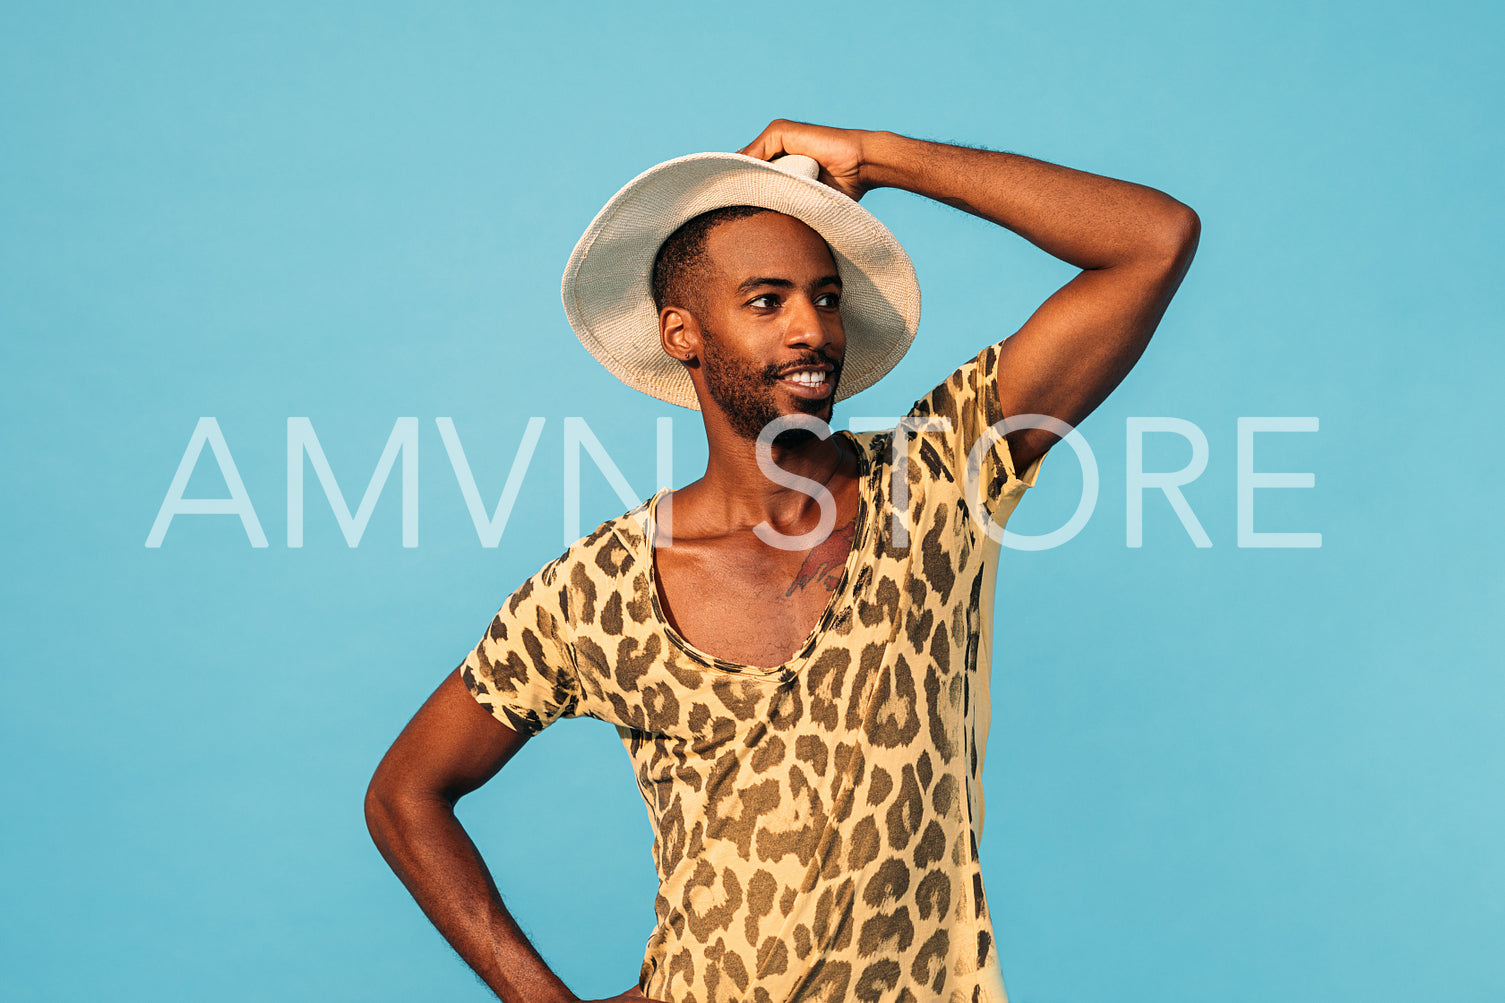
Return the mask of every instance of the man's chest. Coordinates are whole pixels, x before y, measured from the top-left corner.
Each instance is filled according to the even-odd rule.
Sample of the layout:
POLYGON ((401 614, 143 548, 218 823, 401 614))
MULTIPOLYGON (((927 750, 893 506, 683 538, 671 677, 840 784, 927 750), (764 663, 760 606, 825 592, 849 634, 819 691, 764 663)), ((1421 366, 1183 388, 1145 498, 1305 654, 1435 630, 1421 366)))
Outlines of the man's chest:
POLYGON ((806 643, 833 599, 850 559, 859 523, 860 499, 855 491, 838 501, 834 530, 806 549, 781 549, 747 533, 684 543, 656 552, 656 575, 660 601, 674 628, 691 644, 716 658, 742 665, 769 667, 786 664, 806 643))

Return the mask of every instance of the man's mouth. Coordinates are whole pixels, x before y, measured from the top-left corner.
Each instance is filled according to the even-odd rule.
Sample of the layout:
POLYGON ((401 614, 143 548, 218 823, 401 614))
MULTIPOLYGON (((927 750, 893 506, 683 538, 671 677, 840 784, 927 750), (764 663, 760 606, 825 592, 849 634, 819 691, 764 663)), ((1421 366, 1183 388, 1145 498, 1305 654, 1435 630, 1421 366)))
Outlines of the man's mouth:
POLYGON ((809 399, 822 399, 830 395, 834 386, 833 371, 828 367, 805 367, 783 373, 778 379, 779 383, 798 396, 809 399))

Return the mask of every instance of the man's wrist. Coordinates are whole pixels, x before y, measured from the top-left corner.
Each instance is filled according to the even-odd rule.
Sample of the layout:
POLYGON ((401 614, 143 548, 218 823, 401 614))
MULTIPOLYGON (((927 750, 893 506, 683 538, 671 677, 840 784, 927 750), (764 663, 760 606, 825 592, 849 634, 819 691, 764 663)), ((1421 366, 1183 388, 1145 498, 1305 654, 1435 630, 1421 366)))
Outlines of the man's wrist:
POLYGON ((861 180, 865 190, 887 187, 914 190, 913 167, 916 160, 916 148, 921 145, 919 141, 888 131, 874 131, 865 133, 862 138, 862 163, 861 180))

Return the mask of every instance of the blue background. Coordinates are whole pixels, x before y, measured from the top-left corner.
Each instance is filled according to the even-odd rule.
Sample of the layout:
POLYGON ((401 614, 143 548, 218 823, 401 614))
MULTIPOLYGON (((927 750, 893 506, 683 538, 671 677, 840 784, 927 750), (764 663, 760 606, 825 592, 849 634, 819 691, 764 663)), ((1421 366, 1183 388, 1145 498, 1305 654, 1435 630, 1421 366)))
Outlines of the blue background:
MULTIPOLYGON (((640 496, 654 489, 653 419, 675 413, 677 481, 693 479, 704 454, 693 417, 620 388, 571 337, 556 294, 567 252, 599 206, 631 175, 671 155, 741 146, 777 116, 994 146, 1153 185, 1196 207, 1205 227, 1197 262, 1138 370, 1082 429, 1102 468, 1102 497, 1085 532, 1057 550, 1003 554, 983 857, 1006 978, 1013 1001, 1505 999, 1505 810, 1501 462, 1492 427, 1501 364, 1501 13, 1486 3, 990 4, 664 5, 6 4, 0 14, 0 302, 7 569, 4 579, 0 992, 7 999, 405 1000, 486 998, 379 859, 364 830, 360 799, 376 759, 517 583, 562 549, 563 417, 584 416, 640 496), (358 548, 348 548, 310 469, 305 547, 286 547, 286 420, 309 416, 353 509, 398 416, 420 419, 420 547, 403 550, 395 471, 358 548), (1197 550, 1159 493, 1146 495, 1143 548, 1124 545, 1125 418, 1164 414, 1197 422, 1210 440, 1210 466, 1185 492, 1215 546, 1197 550), (143 544, 199 416, 216 416, 271 545, 254 550, 233 516, 179 516, 158 550, 143 544), (1259 491, 1257 529, 1323 533, 1320 550, 1237 548, 1236 421, 1261 415, 1319 417, 1320 432, 1258 437, 1257 469, 1316 473, 1314 489, 1259 491), (433 421, 453 417, 488 507, 495 504, 529 415, 547 421, 500 548, 480 547, 433 421)), ((552 728, 460 810, 515 910, 549 960, 583 996, 631 984, 653 919, 649 827, 614 732, 586 720, 552 728)), ((926 294, 920 340, 891 378, 842 407, 839 417, 898 414, 958 363, 1013 330, 1071 271, 1003 230, 900 192, 865 199, 911 250, 926 294)), ((1010 528, 1047 533, 1074 510, 1082 475, 1060 449, 1010 528)), ((625 508, 586 460, 584 530, 625 508)), ((1147 467, 1177 470, 1191 453, 1180 438, 1148 437, 1147 467)), ((223 498, 226 486, 206 451, 187 494, 223 498)))

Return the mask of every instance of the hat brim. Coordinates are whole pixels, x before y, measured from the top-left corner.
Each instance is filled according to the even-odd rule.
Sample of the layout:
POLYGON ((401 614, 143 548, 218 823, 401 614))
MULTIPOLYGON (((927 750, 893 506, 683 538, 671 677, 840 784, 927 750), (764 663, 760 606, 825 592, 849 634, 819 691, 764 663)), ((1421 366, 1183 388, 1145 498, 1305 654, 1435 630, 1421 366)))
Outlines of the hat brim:
POLYGON ((916 334, 920 310, 920 291, 912 263, 894 235, 858 202, 819 181, 784 171, 775 164, 735 153, 704 153, 678 158, 650 168, 619 191, 597 215, 573 250, 563 277, 561 293, 567 318, 582 343, 607 369, 629 386, 670 403, 698 410, 699 403, 687 369, 661 348, 657 311, 652 300, 651 273, 659 247, 682 224, 701 213, 732 205, 752 205, 783 213, 803 221, 823 237, 832 250, 843 283, 841 312, 847 343, 837 401, 875 384, 901 360, 916 334))

